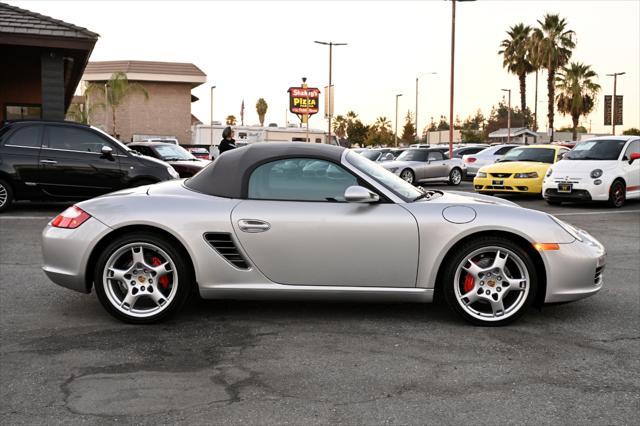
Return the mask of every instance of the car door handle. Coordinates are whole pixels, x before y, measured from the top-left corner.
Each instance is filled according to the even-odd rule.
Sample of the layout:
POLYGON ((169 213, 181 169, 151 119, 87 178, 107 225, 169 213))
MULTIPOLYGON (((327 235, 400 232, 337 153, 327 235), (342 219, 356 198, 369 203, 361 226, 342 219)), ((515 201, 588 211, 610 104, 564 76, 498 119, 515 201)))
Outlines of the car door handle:
POLYGON ((264 232, 270 229, 271 225, 267 222, 261 220, 251 219, 242 219, 238 221, 238 225, 241 231, 249 233, 253 233, 264 232))
POLYGON ((54 165, 52 164, 57 164, 57 161, 53 160, 40 160, 40 163, 43 164, 49 164, 54 165))

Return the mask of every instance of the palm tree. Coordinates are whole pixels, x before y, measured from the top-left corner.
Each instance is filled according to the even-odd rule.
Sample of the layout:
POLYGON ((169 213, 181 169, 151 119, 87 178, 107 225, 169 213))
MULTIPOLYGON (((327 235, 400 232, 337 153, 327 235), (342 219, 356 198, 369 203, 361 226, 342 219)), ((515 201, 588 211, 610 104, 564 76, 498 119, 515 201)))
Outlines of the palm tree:
POLYGON ((557 87, 560 91, 556 99, 558 110, 564 115, 569 115, 572 117, 573 131, 573 141, 577 140, 577 130, 580 116, 587 116, 593 109, 595 105, 597 95, 600 90, 600 85, 595 82, 597 75, 590 66, 579 62, 573 62, 560 70, 556 79, 557 87))
POLYGON ((268 105, 264 98, 259 98, 256 104, 256 109, 259 119, 261 127, 262 126, 264 126, 264 122, 266 113, 268 109, 268 105))
POLYGON ((575 46, 575 32, 571 30, 567 29, 567 21, 556 14, 545 14, 542 20, 538 20, 539 28, 534 29, 532 35, 532 55, 534 58, 534 62, 540 63, 548 72, 547 80, 548 90, 548 123, 551 130, 550 140, 553 140, 554 109, 555 91, 555 72, 567 64, 572 54, 572 50, 575 46))
POLYGON ((226 117, 226 124, 230 126, 235 125, 237 124, 237 120, 235 116, 234 115, 230 115, 226 117))
POLYGON ((93 83, 89 84, 85 90, 85 94, 98 93, 106 94, 106 103, 111 110, 113 127, 112 131, 112 135, 117 138, 119 137, 117 129, 116 113, 119 106, 131 95, 135 93, 141 93, 147 101, 150 96, 144 86, 138 83, 130 83, 125 73, 121 72, 117 72, 112 74, 111 78, 106 83, 106 88, 102 85, 93 83))
POLYGON ((379 131, 391 131, 391 122, 386 117, 382 116, 377 118, 374 124, 375 128, 379 131))
POLYGON ((343 139, 346 136, 347 120, 343 115, 337 115, 334 120, 333 123, 333 130, 335 134, 339 139, 343 139))
POLYGON ((69 108, 66 115, 67 119, 80 123, 85 124, 90 124, 91 118, 95 111, 99 108, 104 108, 104 103, 100 102, 94 102, 89 104, 87 97, 85 96, 84 102, 80 103, 72 103, 69 108))
POLYGON ((531 26, 526 26, 522 23, 518 23, 510 28, 507 32, 509 38, 505 39, 501 42, 501 49, 498 53, 503 55, 503 67, 507 69, 510 73, 515 74, 519 79, 521 103, 521 110, 526 113, 526 75, 536 70, 530 59, 529 48, 530 44, 529 40, 531 31, 531 26))

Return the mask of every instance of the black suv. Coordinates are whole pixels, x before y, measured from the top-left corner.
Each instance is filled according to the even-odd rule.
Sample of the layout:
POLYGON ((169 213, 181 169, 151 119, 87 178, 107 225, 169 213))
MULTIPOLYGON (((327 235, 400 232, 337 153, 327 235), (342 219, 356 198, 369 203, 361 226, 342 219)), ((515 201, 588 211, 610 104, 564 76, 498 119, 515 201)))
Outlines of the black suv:
POLYGON ((138 186, 178 178, 177 172, 167 163, 140 155, 105 133, 90 126, 70 122, 38 121, 7 121, 0 129, 0 212, 8 209, 14 200, 38 200, 51 199, 66 200, 92 197, 124 188, 138 186))

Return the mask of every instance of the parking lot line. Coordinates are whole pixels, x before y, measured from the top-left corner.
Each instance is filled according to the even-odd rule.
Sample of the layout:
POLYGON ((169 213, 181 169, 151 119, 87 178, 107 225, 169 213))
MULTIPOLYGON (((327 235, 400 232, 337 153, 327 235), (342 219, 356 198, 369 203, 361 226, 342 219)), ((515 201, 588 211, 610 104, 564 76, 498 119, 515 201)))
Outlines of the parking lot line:
POLYGON ((586 215, 590 215, 613 214, 636 213, 640 213, 640 210, 627 210, 623 211, 599 211, 581 212, 577 212, 555 213, 549 213, 555 216, 563 216, 586 215))

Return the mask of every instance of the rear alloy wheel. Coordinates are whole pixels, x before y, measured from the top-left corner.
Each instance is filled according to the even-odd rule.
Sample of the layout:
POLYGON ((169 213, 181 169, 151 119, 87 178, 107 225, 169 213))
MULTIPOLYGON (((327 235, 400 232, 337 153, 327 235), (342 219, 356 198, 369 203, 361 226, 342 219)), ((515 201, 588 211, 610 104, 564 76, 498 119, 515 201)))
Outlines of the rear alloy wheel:
POLYGON ((622 207, 625 203, 626 199, 626 190, 625 185, 619 180, 614 182, 611 186, 609 193, 609 198, 608 203, 613 207, 618 208, 622 207))
POLYGON ((409 169, 405 169, 400 173, 400 177, 407 182, 413 184, 415 179, 415 176, 413 171, 409 169))
POLYGON ((103 251, 98 260, 94 279, 97 296, 105 309, 113 316, 125 322, 140 324, 156 322, 178 311, 189 296, 192 278, 182 253, 169 241, 152 233, 136 233, 118 238, 103 251))
POLYGON ((11 206, 13 202, 13 191, 10 185, 5 181, 0 179, 0 212, 8 210, 11 206))
POLYGON ((449 177, 448 184, 451 185, 456 186, 460 184, 462 180, 462 173, 460 169, 456 168, 452 169, 449 175, 449 177))
POLYGON ((448 266, 444 276, 443 289, 445 298, 450 307, 464 319, 476 325, 491 326, 505 325, 520 317, 534 299, 537 287, 537 277, 535 268, 529 256, 521 247, 509 240, 497 237, 484 237, 470 242, 461 247, 448 266))

